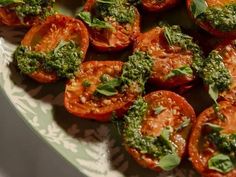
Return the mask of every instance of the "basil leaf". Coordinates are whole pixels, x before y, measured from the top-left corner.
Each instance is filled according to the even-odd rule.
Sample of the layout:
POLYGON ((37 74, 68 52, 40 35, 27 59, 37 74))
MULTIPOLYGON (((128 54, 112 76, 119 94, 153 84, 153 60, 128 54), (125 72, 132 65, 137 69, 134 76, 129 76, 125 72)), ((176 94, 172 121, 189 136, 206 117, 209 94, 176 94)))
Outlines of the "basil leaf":
POLYGON ((82 86, 85 87, 90 87, 91 85, 91 84, 88 80, 84 80, 82 83, 82 86))
POLYGON ((156 107, 158 108, 154 108, 154 112, 156 116, 157 115, 159 114, 166 109, 166 107, 160 106, 156 107))
POLYGON ((176 130, 177 131, 181 130, 189 125, 191 120, 189 118, 185 118, 183 121, 176 130))
POLYGON ((208 7, 205 1, 206 0, 192 0, 192 2, 190 6, 190 11, 193 13, 191 14, 195 17, 194 18, 200 17, 198 16, 202 14, 205 12, 206 12, 206 11, 208 7))
POLYGON ((104 83, 101 83, 96 89, 95 93, 98 93, 105 96, 112 96, 117 94, 118 92, 116 88, 117 87, 119 87, 121 85, 122 81, 120 79, 116 78, 117 79, 113 79, 104 83))
POLYGON ((172 127, 167 127, 163 129, 160 135, 160 137, 165 144, 171 149, 173 150, 174 148, 169 138, 170 138, 170 135, 173 130, 172 127))
POLYGON ((217 88, 216 88, 214 84, 210 84, 209 87, 209 88, 208 92, 210 96, 217 105, 217 101, 219 92, 217 88))
POLYGON ((165 78, 166 80, 176 76, 183 75, 187 75, 189 76, 193 74, 193 69, 192 71, 191 67, 187 66, 184 66, 176 69, 174 69, 169 73, 165 76, 165 78))
POLYGON ((93 28, 104 29, 113 29, 113 26, 110 24, 104 21, 100 20, 97 18, 93 18, 90 12, 80 12, 76 14, 76 17, 78 17, 82 19, 87 25, 93 28))
POLYGON ((234 167, 233 163, 230 158, 229 156, 222 154, 218 154, 212 157, 208 160, 208 168, 222 173, 227 173, 233 169, 234 169, 234 167))
POLYGON ((218 132, 224 129, 218 125, 210 123, 205 123, 205 125, 209 126, 213 131, 217 131, 218 132))
POLYGON ((115 4, 117 2, 114 0, 96 0, 97 3, 110 4, 115 4))
POLYGON ((24 1, 22 0, 1 0, 0 3, 0 7, 3 6, 12 5, 10 4, 24 3, 24 1))
POLYGON ((159 166, 160 167, 164 170, 166 171, 170 171, 171 170, 179 165, 181 160, 180 161, 180 157, 176 154, 169 154, 165 156, 161 158, 160 157, 159 166))

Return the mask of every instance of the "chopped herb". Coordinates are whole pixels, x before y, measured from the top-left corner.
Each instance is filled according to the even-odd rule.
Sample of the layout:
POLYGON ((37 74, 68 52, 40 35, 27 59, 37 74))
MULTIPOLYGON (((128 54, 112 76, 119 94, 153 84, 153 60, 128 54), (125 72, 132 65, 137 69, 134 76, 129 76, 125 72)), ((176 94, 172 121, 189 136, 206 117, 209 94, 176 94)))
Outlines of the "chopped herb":
POLYGON ((106 82, 100 84, 96 89, 95 94, 97 94, 105 96, 113 96, 117 94, 118 94, 118 92, 117 88, 121 85, 122 81, 118 78, 117 78, 110 80, 106 82))
POLYGON ((139 91, 141 94, 144 90, 144 88, 145 84, 149 77, 151 73, 151 70, 153 65, 153 61, 151 57, 147 54, 143 52, 135 52, 131 57, 130 55, 129 59, 123 66, 121 79, 124 85, 130 85, 134 83, 138 84, 139 88, 140 87, 139 91))
POLYGON ((24 18, 30 16, 37 16, 44 19, 45 18, 50 15, 54 14, 55 12, 53 9, 54 3, 55 5, 55 0, 47 0, 49 1, 41 0, 3 0, 3 2, 0 2, 0 6, 2 6, 14 4, 14 6, 11 6, 10 9, 15 11, 17 16, 23 21, 24 18))
POLYGON ((165 155, 166 156, 160 158, 159 165, 163 170, 168 171, 172 170, 173 169, 180 164, 180 160, 181 161, 179 156, 176 154, 169 154, 165 155))
POLYGON ((177 159, 172 156, 166 157, 165 158, 166 155, 170 154, 174 155, 176 150, 174 145, 172 141, 171 143, 170 136, 171 132, 173 131, 171 127, 167 127, 163 129, 161 135, 157 137, 155 136, 144 136, 141 132, 141 125, 148 108, 148 104, 142 99, 144 98, 138 98, 131 107, 128 111, 127 115, 124 118, 124 127, 123 132, 125 144, 130 147, 139 150, 142 154, 151 155, 157 160, 161 160, 161 158, 165 157, 160 164, 158 165, 164 170, 168 170, 175 166, 174 164, 178 165, 177 164, 177 162, 172 164, 168 164, 169 157, 170 158, 174 158, 172 159, 178 161, 177 159))
POLYGON ((207 4, 205 0, 192 0, 191 3, 190 7, 190 11, 191 11, 194 17, 195 18, 200 17, 198 16, 206 12, 207 8, 207 4))
POLYGON ((0 4, 0 8, 2 6, 12 5, 10 4, 16 4, 20 3, 21 4, 25 2, 22 0, 1 0, 0 4))
POLYGON ((191 122, 190 118, 188 118, 186 117, 176 130, 177 131, 179 131, 183 129, 188 126, 189 126, 190 122, 191 122))
POLYGON ((223 128, 218 125, 210 123, 205 123, 205 125, 209 126, 213 131, 218 131, 216 132, 223 130, 223 128))
POLYGON ((231 31, 236 29, 236 3, 231 3, 233 4, 226 5, 222 7, 209 7, 203 14, 199 16, 199 20, 202 20, 207 22, 211 24, 210 25, 219 30, 225 32, 231 31))
POLYGON ((85 87, 90 87, 91 85, 91 84, 88 80, 84 80, 82 84, 84 88, 85 87))
POLYGON ((69 78, 73 77, 77 70, 81 62, 81 57, 82 57, 80 49, 79 50, 76 46, 74 42, 70 41, 69 42, 61 41, 56 48, 52 51, 48 53, 31 51, 30 48, 23 46, 22 45, 18 47, 14 53, 14 58, 16 59, 17 63, 18 66, 22 73, 26 74, 30 74, 36 71, 40 70, 44 70, 48 72, 50 72, 54 71, 60 77, 65 77, 69 78))
POLYGON ((112 25, 104 21, 97 19, 99 18, 92 17, 91 13, 89 12, 78 12, 80 13, 76 14, 76 17, 78 17, 82 19, 89 27, 101 29, 113 29, 112 25))
POLYGON ((184 66, 179 68, 171 70, 170 73, 168 73, 165 77, 166 80, 177 76, 183 76, 181 75, 192 76, 193 74, 193 73, 192 69, 188 66, 184 66))
POLYGON ((193 62, 191 67, 198 73, 200 74, 203 66, 202 52, 199 46, 193 42, 193 38, 187 35, 182 33, 180 27, 176 25, 172 26, 163 25, 164 31, 164 35, 166 39, 170 46, 175 46, 175 45, 180 47, 184 50, 188 50, 192 52, 193 54, 193 62))
POLYGON ((111 17, 115 18, 117 22, 122 23, 133 23, 135 19, 135 8, 124 0, 99 0, 97 1, 96 2, 96 12, 98 16, 104 19, 106 18, 104 17, 111 17))
POLYGON ((219 172, 224 173, 224 174, 229 172, 234 169, 234 166, 232 161, 228 155, 222 154, 218 154, 216 155, 215 155, 208 160, 208 168, 214 170, 218 171, 219 172))
POLYGON ((154 111, 155 115, 157 115, 164 111, 166 108, 167 107, 159 106, 155 108, 154 111))
POLYGON ((103 74, 103 76, 102 74, 100 78, 101 82, 105 83, 103 82, 108 82, 110 77, 108 74, 103 74))

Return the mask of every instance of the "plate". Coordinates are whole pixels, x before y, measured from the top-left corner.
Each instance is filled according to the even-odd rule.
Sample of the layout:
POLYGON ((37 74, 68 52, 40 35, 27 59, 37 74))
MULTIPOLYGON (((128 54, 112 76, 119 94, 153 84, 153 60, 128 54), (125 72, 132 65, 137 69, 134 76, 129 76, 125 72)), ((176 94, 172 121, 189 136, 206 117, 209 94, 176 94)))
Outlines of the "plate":
MULTIPOLYGON (((42 139, 59 153, 64 159, 70 163, 87 177, 155 177, 195 177, 199 176, 193 169, 191 164, 186 158, 179 167, 170 172, 156 173, 141 167, 127 154, 122 145, 121 137, 112 124, 106 123, 98 123, 94 121, 85 120, 75 117, 67 112, 63 105, 63 94, 65 85, 65 81, 61 81, 55 84, 41 85, 20 74, 15 65, 12 58, 12 54, 14 50, 19 43, 26 31, 22 29, 12 28, 0 26, 0 87, 19 114, 19 117, 42 139)), ((144 16, 142 20, 142 32, 156 25, 159 21, 164 20, 171 24, 179 24, 187 31, 194 31, 199 30, 191 21, 187 15, 184 3, 175 8, 164 13, 156 15, 150 14, 143 12, 144 16)), ((184 95, 193 106, 198 113, 211 104, 209 98, 201 86, 197 86, 195 89, 191 90, 184 95), (199 97, 204 98, 199 101, 199 97)), ((131 48, 123 52, 106 54, 95 52, 90 49, 87 60, 96 59, 113 60, 118 59, 125 60, 131 52, 131 48)), ((75 6, 75 1, 69 0, 67 1, 59 1, 56 7, 63 13, 71 15, 82 5, 78 2, 75 6)))

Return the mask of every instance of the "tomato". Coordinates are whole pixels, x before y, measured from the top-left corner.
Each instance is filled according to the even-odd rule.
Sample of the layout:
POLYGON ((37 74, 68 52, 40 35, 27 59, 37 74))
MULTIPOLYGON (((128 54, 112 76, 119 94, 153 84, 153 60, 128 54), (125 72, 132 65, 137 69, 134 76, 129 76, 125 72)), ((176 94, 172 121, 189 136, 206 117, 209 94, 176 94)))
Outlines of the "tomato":
POLYGON ((66 86, 64 101, 64 104, 67 110, 71 113, 82 118, 93 119, 100 121, 109 121, 113 113, 116 113, 117 116, 122 116, 133 102, 137 96, 137 94, 133 93, 129 87, 125 92, 118 91, 118 93, 112 96, 98 96, 94 95, 95 92, 98 86, 102 83, 101 78, 104 74, 109 76, 111 79, 119 77, 121 75, 122 71, 123 62, 119 61, 90 61, 82 64, 80 68, 80 72, 75 79, 70 80, 66 86), (90 86, 84 86, 84 82, 88 82, 90 86))
POLYGON ((168 0, 164 1, 150 0, 142 0, 142 4, 145 9, 152 12, 159 12, 170 8, 174 6, 181 1, 177 0, 168 0))
MULTIPOLYGON (((191 5, 193 0, 187 0, 186 2, 189 15, 192 17, 201 28, 215 36, 220 37, 229 38, 236 37, 236 29, 235 29, 231 31, 222 31, 214 27, 208 22, 204 22, 200 20, 196 20, 193 16, 192 12, 191 11, 191 5)), ((208 7, 222 7, 226 5, 228 5, 236 2, 233 0, 206 0, 206 3, 208 7)))
MULTIPOLYGON (((141 128, 141 134, 145 136, 150 136, 155 137, 159 137, 164 128, 168 127, 172 127, 173 131, 170 136, 170 141, 175 144, 176 152, 181 159, 185 152, 187 141, 188 136, 191 126, 195 121, 195 112, 191 106, 184 98, 173 92, 161 90, 161 91, 152 92, 145 96, 144 95, 144 100, 148 106, 146 113, 142 121, 141 128), (159 107, 165 108, 160 112, 156 115, 155 111, 159 107), (188 119, 189 123, 184 126, 180 128, 185 120, 188 119)), ((126 144, 125 146, 127 150, 134 158, 139 164, 145 167, 159 172, 162 169, 156 164, 158 164, 157 160, 150 154, 146 154, 141 152, 134 147, 130 147, 126 144)))
POLYGON ((208 168, 208 161, 217 151, 214 146, 213 146, 206 139, 204 142, 204 138, 209 134, 205 128, 204 129, 206 123, 212 123, 218 125, 223 128, 223 133, 227 134, 236 133, 235 127, 236 125, 236 117, 235 113, 236 111, 236 107, 230 104, 229 102, 224 101, 219 103, 220 108, 220 112, 224 115, 225 119, 224 121, 223 121, 217 117, 215 113, 213 108, 211 107, 205 110, 198 116, 196 124, 193 127, 192 132, 190 136, 189 144, 188 148, 191 162, 193 163, 193 165, 200 174, 205 177, 235 177, 236 175, 236 168, 231 171, 225 174, 212 170, 208 168))
POLYGON ((21 25, 21 23, 19 19, 18 18, 15 13, 11 12, 10 10, 3 7, 0 7, 0 22, 6 25, 10 26, 14 26, 21 25))
MULTIPOLYGON (((47 18, 46 21, 35 24, 27 33, 24 37, 21 43, 24 46, 30 47, 32 51, 45 52, 49 52, 55 48, 61 41, 66 41, 71 40, 75 42, 79 47, 83 53, 83 58, 85 57, 89 44, 88 32, 84 24, 79 20, 69 17, 61 15, 55 15, 47 18)), ((42 70, 36 71, 28 75, 39 82, 44 83, 48 83, 56 81, 58 77, 57 77, 56 73, 52 72, 48 72, 42 70)))
POLYGON ((134 51, 143 51, 148 53, 153 59, 154 64, 151 75, 149 81, 155 84, 160 87, 168 88, 172 88, 178 86, 191 82, 195 79, 195 75, 180 75, 176 76, 166 79, 166 77, 172 70, 186 66, 191 66, 193 61, 193 56, 192 51, 184 50, 180 47, 176 46, 169 46, 169 45, 165 37, 163 28, 157 27, 145 33, 139 35, 136 40, 134 46, 134 51))
MULTIPOLYGON (((125 48, 130 45, 139 33, 140 31, 140 16, 138 11, 135 7, 135 19, 132 25, 127 23, 122 24, 116 21, 113 20, 115 19, 109 18, 108 17, 107 22, 111 24, 114 29, 97 29, 89 28, 90 38, 90 40, 92 44, 97 50, 102 51, 116 51, 121 50, 125 48)), ((84 6, 84 11, 91 11, 93 7, 96 2, 96 0, 88 0, 84 6)))

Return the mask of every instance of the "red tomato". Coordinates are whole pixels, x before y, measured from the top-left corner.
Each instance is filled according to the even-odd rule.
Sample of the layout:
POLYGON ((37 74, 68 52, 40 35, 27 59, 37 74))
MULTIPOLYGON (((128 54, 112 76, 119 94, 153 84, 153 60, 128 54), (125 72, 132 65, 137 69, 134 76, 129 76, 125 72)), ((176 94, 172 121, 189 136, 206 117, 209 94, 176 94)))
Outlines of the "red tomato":
MULTIPOLYGON (((27 33, 24 37, 21 43, 24 46, 30 47, 32 50, 42 52, 49 52, 55 48, 62 40, 66 41, 71 40, 75 42, 80 48, 83 53, 83 59, 85 56, 88 48, 89 42, 88 32, 84 24, 79 20, 69 17, 61 15, 55 15, 47 18, 46 21, 35 24, 27 33)), ((48 83, 56 81, 57 77, 56 73, 51 73, 40 70, 28 75, 40 83, 48 83)))
MULTIPOLYGON (((194 19, 194 18, 190 9, 191 9, 191 6, 192 0, 188 0, 186 1, 188 12, 190 15, 196 22, 199 26, 205 30, 213 35, 217 36, 218 37, 230 38, 231 37, 236 37, 236 29, 232 31, 226 32, 221 31, 215 28, 209 23, 194 19)), ((208 7, 221 7, 234 2, 234 0, 206 0, 208 7)))
MULTIPOLYGON (((140 31, 140 16, 138 11, 136 8, 135 13, 136 13, 135 17, 135 21, 131 24, 121 24, 111 19, 108 19, 107 22, 111 24, 113 26, 114 30, 106 29, 95 29, 89 28, 90 38, 90 40, 92 44, 97 50, 102 51, 116 51, 121 50, 130 45, 139 33, 140 31)), ((96 1, 97 0, 87 0, 86 4, 84 6, 84 10, 87 11, 91 11, 91 10, 94 5, 96 1)))
MULTIPOLYGON (((149 94, 144 97, 144 101, 148 103, 148 109, 146 114, 143 120, 141 131, 142 135, 155 136, 159 136, 164 128, 168 126, 172 127, 174 131, 171 133, 170 140, 175 144, 177 149, 177 153, 181 159, 183 157, 186 148, 187 140, 191 125, 195 122, 195 112, 191 106, 184 98, 173 92, 167 91, 157 91, 149 94), (188 118, 190 122, 188 126, 182 129, 177 130, 181 125, 186 118, 188 118), (163 111, 156 115, 154 110, 159 106, 161 106, 165 108, 163 111)), ((147 168, 157 171, 161 171, 160 167, 157 166, 157 159, 154 159, 151 154, 144 154, 137 149, 126 146, 127 151, 130 153, 139 164, 147 168)))
POLYGON ((153 59, 154 64, 151 75, 149 81, 155 84, 160 87, 171 88, 185 84, 190 82, 195 79, 194 75, 180 75, 169 78, 165 77, 173 70, 182 67, 187 66, 191 67, 193 60, 193 55, 191 51, 186 51, 181 48, 177 46, 170 46, 165 38, 163 28, 157 27, 149 31, 138 36, 135 42, 134 49, 136 51, 143 51, 148 53, 153 59))
POLYGON ((100 121, 109 121, 114 111, 118 116, 122 116, 133 102, 137 96, 137 94, 131 91, 130 87, 124 92, 119 92, 115 95, 111 96, 101 96, 99 97, 94 94, 98 85, 102 83, 101 78, 104 74, 109 75, 110 79, 120 77, 122 70, 123 62, 119 61, 90 61, 82 64, 80 68, 80 73, 66 85, 65 95, 64 100, 64 104, 67 110, 71 113, 82 118, 93 119, 100 121), (84 86, 83 82, 88 82, 91 84, 88 87, 84 86))
POLYGON ((181 1, 179 0, 167 0, 163 1, 151 0, 142 0, 142 2, 141 2, 144 8, 149 11, 154 12, 159 12, 170 8, 174 6, 181 1))
POLYGON ((190 159, 196 169, 202 176, 207 177, 235 177, 236 175, 236 168, 231 171, 225 174, 212 170, 208 168, 208 161, 217 151, 214 146, 213 146, 206 139, 204 142, 204 137, 209 134, 208 133, 204 128, 205 127, 205 123, 212 123, 220 126, 223 128, 222 132, 226 134, 229 134, 236 133, 235 126, 236 128, 236 107, 227 102, 224 101, 219 103, 220 108, 220 112, 225 116, 225 120, 223 121, 218 118, 215 113, 212 107, 209 108, 204 111, 198 116, 196 124, 193 127, 193 129, 190 137, 188 150, 189 150, 190 159))

